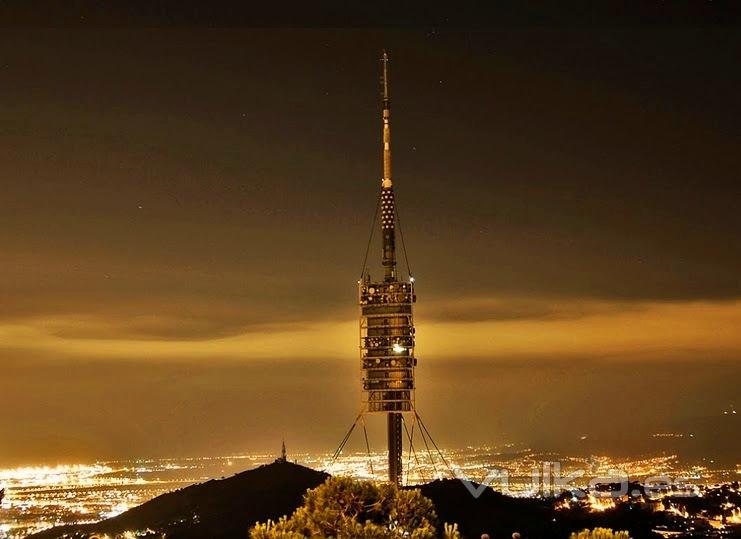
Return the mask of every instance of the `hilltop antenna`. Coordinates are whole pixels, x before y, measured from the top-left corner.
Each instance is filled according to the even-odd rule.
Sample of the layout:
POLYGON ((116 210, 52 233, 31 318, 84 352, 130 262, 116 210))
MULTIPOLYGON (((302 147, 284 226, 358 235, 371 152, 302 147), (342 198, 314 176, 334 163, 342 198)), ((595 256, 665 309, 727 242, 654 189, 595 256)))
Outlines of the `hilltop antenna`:
POLYGON ((383 173, 382 184, 383 188, 392 188, 391 160, 391 138, 390 115, 390 99, 389 88, 388 65, 389 59, 385 49, 381 57, 382 71, 382 108, 383 130, 382 140, 383 142, 383 173))

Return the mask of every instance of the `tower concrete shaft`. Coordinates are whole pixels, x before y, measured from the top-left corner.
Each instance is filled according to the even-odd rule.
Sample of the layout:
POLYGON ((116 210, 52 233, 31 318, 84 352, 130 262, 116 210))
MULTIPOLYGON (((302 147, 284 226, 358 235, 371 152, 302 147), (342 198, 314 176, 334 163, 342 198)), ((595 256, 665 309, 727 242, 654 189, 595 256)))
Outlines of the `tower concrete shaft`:
POLYGON ((402 480, 402 454, 403 450, 402 439, 403 417, 401 413, 395 412, 389 412, 387 417, 388 439, 388 465, 389 469, 388 476, 389 482, 400 485, 402 480))

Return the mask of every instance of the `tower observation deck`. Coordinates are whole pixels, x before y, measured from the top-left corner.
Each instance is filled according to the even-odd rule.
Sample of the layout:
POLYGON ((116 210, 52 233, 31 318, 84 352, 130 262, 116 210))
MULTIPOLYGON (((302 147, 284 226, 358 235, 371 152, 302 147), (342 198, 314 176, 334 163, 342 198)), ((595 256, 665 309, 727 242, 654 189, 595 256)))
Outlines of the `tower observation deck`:
POLYGON ((391 151, 390 97, 388 71, 388 55, 384 52, 381 59, 382 69, 382 140, 383 176, 381 180, 378 209, 380 220, 382 247, 383 282, 373 281, 364 268, 362 277, 358 284, 358 300, 360 307, 360 354, 362 374, 363 406, 366 413, 382 413, 387 414, 389 481, 400 484, 402 472, 402 446, 403 412, 414 412, 415 330, 413 320, 412 306, 415 301, 414 280, 410 275, 408 280, 401 280, 397 274, 396 253, 396 230, 397 216, 392 178, 391 151))

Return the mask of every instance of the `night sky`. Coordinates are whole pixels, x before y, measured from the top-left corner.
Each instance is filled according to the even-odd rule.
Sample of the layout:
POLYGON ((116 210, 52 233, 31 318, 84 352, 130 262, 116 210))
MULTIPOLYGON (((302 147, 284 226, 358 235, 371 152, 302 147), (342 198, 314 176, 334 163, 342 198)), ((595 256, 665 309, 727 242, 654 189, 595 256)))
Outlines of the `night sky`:
MULTIPOLYGON (((0 465, 136 456, 218 454, 279 449, 281 437, 292 450, 334 450, 360 407, 356 290, 381 175, 378 57, 384 46, 390 53, 395 187, 405 241, 417 284, 418 408, 433 433, 447 447, 514 441, 557 450, 625 453, 663 450, 652 432, 694 433, 684 452, 734 461, 741 447, 738 409, 741 368, 741 185, 741 38, 734 27, 678 28, 533 28, 456 31, 431 27, 393 30, 117 29, 2 30, 0 47, 0 465)), ((380 240, 377 235, 370 253, 374 274, 379 274, 380 240)), ((373 445, 384 444, 381 418, 373 445)))

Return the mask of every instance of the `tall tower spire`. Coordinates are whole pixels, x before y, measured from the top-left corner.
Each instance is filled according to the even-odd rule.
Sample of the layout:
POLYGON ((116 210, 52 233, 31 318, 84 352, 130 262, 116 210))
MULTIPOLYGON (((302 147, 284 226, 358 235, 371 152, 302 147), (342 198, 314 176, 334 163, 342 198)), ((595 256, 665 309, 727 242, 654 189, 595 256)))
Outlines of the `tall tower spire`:
POLYGON ((402 457, 403 413, 414 411, 414 369, 416 362, 414 355, 414 327, 412 313, 412 305, 416 300, 413 280, 402 281, 398 278, 396 264, 395 239, 396 210, 391 174, 391 150, 390 99, 388 69, 388 56, 384 50, 381 58, 383 171, 380 196, 382 248, 382 263, 385 275, 383 282, 372 283, 370 277, 366 272, 358 283, 359 289, 361 344, 360 348, 363 373, 364 408, 367 413, 382 413, 387 416, 389 481, 399 485, 402 477, 402 457))
POLYGON ((382 64, 382 80, 383 110, 382 114, 383 120, 383 175, 382 184, 384 188, 389 188, 392 186, 391 163, 391 137, 390 114, 390 99, 388 69, 388 55, 384 49, 381 60, 382 64))
POLYGON ((390 97, 389 88, 388 67, 389 57, 384 49, 381 59, 382 69, 382 118, 383 170, 381 200, 381 219, 383 247, 383 265, 385 269, 385 279, 392 282, 396 277, 395 228, 395 204, 392 180, 391 153, 390 97))

